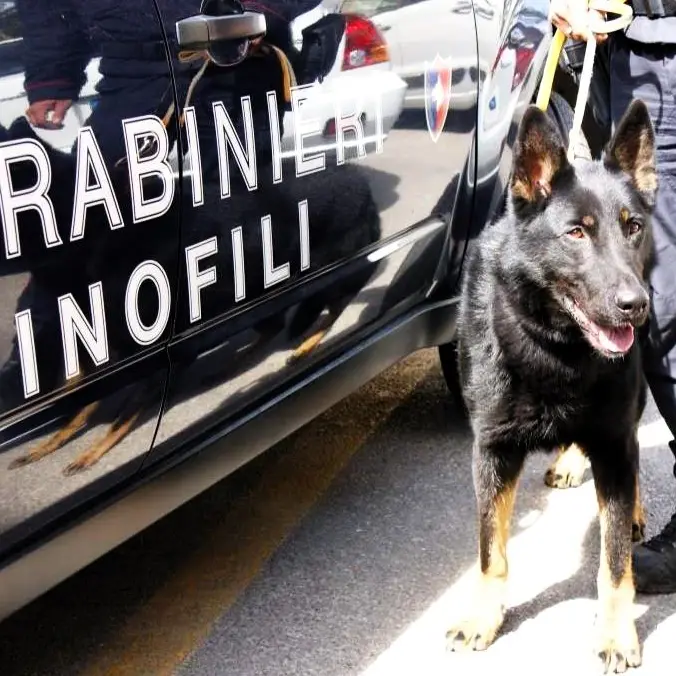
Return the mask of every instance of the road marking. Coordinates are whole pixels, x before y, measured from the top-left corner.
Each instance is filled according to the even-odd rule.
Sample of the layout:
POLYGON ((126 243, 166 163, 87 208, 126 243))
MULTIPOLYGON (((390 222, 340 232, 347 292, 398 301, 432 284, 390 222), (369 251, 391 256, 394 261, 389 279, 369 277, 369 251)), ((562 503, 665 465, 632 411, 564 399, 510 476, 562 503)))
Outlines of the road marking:
POLYGON ((353 456, 427 376, 439 368, 435 350, 424 350, 408 357, 281 443, 289 447, 266 468, 254 489, 235 503, 222 524, 214 528, 198 550, 187 556, 163 586, 136 612, 129 616, 120 629, 89 658, 80 672, 80 676, 158 676, 169 675, 208 635, 215 621, 226 612, 259 573, 266 562, 322 496, 353 456))

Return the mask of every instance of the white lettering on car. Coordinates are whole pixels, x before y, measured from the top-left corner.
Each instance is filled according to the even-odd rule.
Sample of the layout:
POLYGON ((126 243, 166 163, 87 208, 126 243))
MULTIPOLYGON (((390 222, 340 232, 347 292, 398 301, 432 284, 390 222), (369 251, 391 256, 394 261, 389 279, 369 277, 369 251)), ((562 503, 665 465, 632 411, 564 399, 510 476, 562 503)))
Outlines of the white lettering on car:
POLYGON ((201 289, 215 283, 217 279, 216 267, 212 266, 200 271, 199 266, 199 261, 218 252, 217 238, 214 236, 202 242, 185 248, 189 303, 189 314, 191 323, 201 320, 201 289))
POLYGON ((70 241, 80 240, 84 237, 87 209, 92 206, 99 205, 104 206, 111 229, 116 229, 124 226, 123 220, 117 199, 97 141, 91 128, 87 126, 80 129, 78 134, 77 149, 76 174, 70 241), (89 185, 90 171, 93 175, 94 185, 89 185))
POLYGON ((291 102, 293 114, 294 130, 295 154, 296 177, 312 174, 325 169, 326 163, 325 153, 319 152, 310 156, 306 156, 303 144, 305 137, 322 133, 321 121, 317 118, 312 118, 304 121, 302 114, 302 107, 310 97, 311 91, 316 85, 312 84, 291 87, 291 102))
POLYGON ((238 302, 246 298, 245 265, 244 249, 243 244, 243 231, 241 226, 234 228, 231 232, 233 263, 233 273, 235 296, 235 301, 238 302))
POLYGON ((383 153, 384 145, 384 128, 382 104, 382 100, 380 96, 375 96, 375 103, 376 108, 375 113, 375 121, 376 153, 383 153))
POLYGON ((40 390, 38 370, 34 337, 32 324, 31 311, 32 310, 28 309, 15 314, 15 321, 21 366, 22 366, 22 374, 24 397, 27 398, 37 395, 40 390))
POLYGON ((261 218, 261 232, 263 248, 264 282, 265 289, 291 278, 290 277, 290 266, 289 261, 275 267, 273 249, 273 238, 271 216, 267 215, 261 218))
POLYGON ((53 205, 47 193, 51 185, 52 173, 49 158, 43 146, 35 140, 27 139, 20 141, 12 141, 0 143, 0 211, 2 215, 5 254, 8 259, 20 257, 21 253, 18 228, 17 215, 22 212, 34 210, 39 213, 46 247, 52 247, 63 244, 57 228, 53 205), (30 161, 34 166, 37 173, 37 180, 32 187, 18 190, 12 184, 10 173, 10 165, 20 161, 30 161))
POLYGON ((365 139, 364 127, 362 121, 362 106, 360 101, 355 101, 356 105, 352 105, 352 112, 345 114, 343 103, 341 97, 337 97, 334 103, 335 107, 335 120, 337 164, 342 165, 345 161, 346 137, 346 132, 351 131, 356 137, 358 158, 362 158, 366 156, 365 139))
POLYGON ((188 147, 188 156, 191 174, 192 198, 192 203, 194 207, 201 206, 204 202, 203 182, 199 138, 195 111, 193 106, 184 107, 184 116, 188 147))
POLYGON ((217 149, 221 189, 221 198, 224 199, 230 196, 230 183, 228 146, 232 149, 237 163, 249 191, 256 190, 258 181, 257 172, 254 128, 250 97, 246 96, 241 98, 242 117, 244 125, 246 152, 243 146, 230 116, 222 102, 213 102, 213 108, 214 122, 216 126, 217 149))
POLYGON ((158 340, 165 330, 169 320, 171 311, 171 291, 168 277, 164 269, 157 261, 147 260, 137 266, 129 278, 125 295, 125 314, 128 330, 133 339, 140 345, 148 346, 158 340), (152 324, 147 325, 142 322, 139 311, 139 293, 143 282, 149 282, 153 284, 156 290, 158 298, 158 309, 156 318, 152 324))
POLYGON ((78 337, 91 357, 94 363, 99 366, 107 362, 109 358, 105 312, 102 285, 101 281, 89 285, 90 308, 92 317, 91 325, 78 305, 72 294, 66 294, 58 298, 58 302, 66 378, 71 379, 79 374, 79 359, 77 347, 78 337))
MULTIPOLYGON (((146 260, 135 268, 127 283, 125 295, 125 318, 129 334, 139 345, 150 346, 160 338, 166 329, 171 313, 171 290, 168 276, 161 264, 153 260, 146 260), (151 324, 144 324, 140 316, 139 295, 143 282, 150 282, 155 288, 158 299, 157 315, 151 324)), ((103 287, 100 281, 89 286, 91 322, 79 307, 72 294, 61 295, 58 300, 64 361, 67 379, 71 379, 80 373, 78 341, 82 343, 97 367, 109 362, 109 355, 103 287)), ((201 305, 201 290, 218 282, 218 271, 215 265, 200 270, 198 262, 218 252, 217 238, 214 236, 185 248, 190 322, 194 323, 202 318, 201 305)), ((20 357, 25 399, 40 393, 38 365, 31 314, 31 309, 15 313, 15 321, 20 357)), ((272 217, 267 215, 260 220, 265 289, 291 278, 291 266, 289 262, 274 264, 272 217)), ((231 229, 234 293, 235 303, 246 299, 245 261, 242 226, 231 229)), ((308 199, 297 204, 298 212, 300 268, 303 272, 311 267, 308 199)))
POLYGON ((273 182, 275 184, 282 182, 282 161, 281 138, 281 133, 278 112, 277 96, 275 91, 269 91, 266 95, 267 99, 269 122, 270 120, 270 129, 272 156, 273 182))
MULTIPOLYGON (((52 169, 46 149, 34 139, 0 143, 0 208, 6 259, 21 257, 18 214, 35 210, 40 218, 46 249, 62 244, 50 195, 52 169), (13 185, 11 168, 18 162, 32 163, 37 178, 30 187, 13 185)), ((176 178, 168 159, 170 150, 167 130, 157 116, 148 115, 122 120, 133 223, 139 223, 161 217, 171 209, 176 192, 176 178), (160 179, 152 182, 153 191, 149 196, 145 179, 160 179)), ((78 134, 70 240, 83 240, 90 207, 103 205, 111 231, 125 227, 120 204, 98 143, 90 126, 81 128, 78 134)), ((125 314, 128 333, 139 345, 150 346, 165 333, 171 315, 172 299, 169 277, 159 262, 148 259, 137 266, 126 283, 125 314), (151 282, 158 296, 157 317, 149 324, 144 324, 139 306, 139 297, 143 283, 151 282)), ((97 367, 110 361, 102 281, 89 285, 91 322, 70 293, 57 298, 66 378, 72 380, 80 371, 78 348, 81 343, 97 367)), ((241 97, 243 141, 222 101, 212 105, 216 135, 221 199, 231 197, 229 156, 232 152, 249 192, 258 189, 256 142, 250 96, 241 97)), ((358 158, 366 156, 366 142, 373 142, 365 123, 375 124, 375 152, 383 152, 383 120, 380 94, 375 95, 375 120, 364 118, 362 101, 348 108, 345 100, 334 101, 336 164, 345 163, 347 146, 356 143, 358 158)), ((291 88, 294 147, 292 153, 297 178, 326 169, 326 149, 312 151, 303 146, 311 135, 325 135, 320 118, 306 119, 304 107, 316 92, 317 83, 291 88)), ((217 265, 200 268, 200 261, 219 252, 216 236, 185 248, 190 323, 202 321, 202 293, 206 287, 219 283, 217 265)), ((40 394, 39 365, 31 309, 24 309, 14 315, 25 399, 40 394)), ((191 175, 193 208, 201 206, 205 200, 201 154, 195 109, 189 106, 183 111, 191 175)), ((266 289, 291 279, 291 262, 275 261, 272 214, 260 218, 264 283, 266 289)), ((270 128, 272 183, 277 184, 283 181, 282 143, 277 95, 272 90, 266 94, 270 128)), ((243 226, 231 228, 234 303, 246 300, 245 252, 243 226)), ((311 250, 308 199, 298 201, 299 267, 303 273, 311 268, 311 250)))
POLYGON ((169 210, 173 201, 175 189, 175 181, 172 169, 168 161, 169 145, 167 130, 157 116, 148 115, 122 121, 127 157, 134 223, 138 223, 162 216, 169 210), (164 185, 160 195, 149 199, 144 197, 143 179, 152 176, 159 177, 164 185), (156 153, 148 157, 140 157, 140 143, 149 137, 153 137, 157 149, 156 153))
POLYGON ((298 213, 300 236, 300 266, 302 271, 306 270, 310 268, 310 247, 309 224, 308 203, 307 199, 298 203, 298 213))

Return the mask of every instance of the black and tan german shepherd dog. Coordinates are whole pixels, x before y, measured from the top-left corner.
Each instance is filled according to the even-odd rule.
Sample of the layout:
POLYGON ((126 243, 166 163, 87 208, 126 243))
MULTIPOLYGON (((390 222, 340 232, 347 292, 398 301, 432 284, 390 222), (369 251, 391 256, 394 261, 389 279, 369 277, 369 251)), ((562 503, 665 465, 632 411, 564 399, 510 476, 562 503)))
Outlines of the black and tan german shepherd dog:
POLYGON ((449 648, 483 650, 493 642, 503 622, 508 567, 506 549, 517 484, 526 457, 531 451, 578 446, 591 464, 600 513, 601 556, 598 580, 598 652, 606 672, 620 672, 641 663, 640 647, 633 618, 634 587, 631 564, 632 532, 642 532, 642 514, 638 492, 638 425, 646 399, 637 334, 646 323, 649 311, 648 275, 652 249, 650 218, 657 191, 653 127, 645 104, 632 101, 600 160, 569 163, 561 134, 546 114, 532 105, 526 112, 516 136, 506 213, 480 234, 468 261, 463 282, 458 343, 460 380, 474 436, 473 473, 479 520, 479 588, 461 621, 448 632, 449 648))

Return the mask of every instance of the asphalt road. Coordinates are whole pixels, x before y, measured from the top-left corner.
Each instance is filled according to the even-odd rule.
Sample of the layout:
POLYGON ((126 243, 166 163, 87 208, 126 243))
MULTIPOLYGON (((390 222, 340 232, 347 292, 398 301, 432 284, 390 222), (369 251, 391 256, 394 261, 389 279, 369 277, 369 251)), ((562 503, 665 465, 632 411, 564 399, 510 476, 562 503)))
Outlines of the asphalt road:
MULTIPOLYGON (((157 675, 198 676, 368 676, 505 673, 598 674, 591 648, 599 544, 593 482, 565 491, 549 490, 542 481, 548 458, 532 457, 521 483, 510 548, 510 610, 502 635, 487 653, 459 655, 444 652, 444 631, 461 606, 476 554, 474 503, 470 465, 470 435, 466 424, 452 412, 433 349, 411 356, 242 470, 50 592, 0 625, 0 674, 47 676, 157 675)), ((676 503, 676 482, 672 477, 666 430, 651 405, 641 428, 642 484, 651 534, 658 530, 676 503)), ((644 665, 636 674, 673 674, 673 637, 676 632, 676 597, 637 598, 638 631, 644 644, 644 665)))

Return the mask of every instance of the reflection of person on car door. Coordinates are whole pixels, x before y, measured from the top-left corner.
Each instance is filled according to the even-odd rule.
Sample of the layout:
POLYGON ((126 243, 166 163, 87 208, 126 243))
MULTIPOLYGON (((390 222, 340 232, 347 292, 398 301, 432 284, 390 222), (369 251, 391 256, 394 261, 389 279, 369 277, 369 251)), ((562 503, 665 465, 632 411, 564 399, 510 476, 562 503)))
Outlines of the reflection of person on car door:
POLYGON ((77 100, 87 78, 85 70, 93 56, 101 55, 99 67, 101 78, 97 86, 100 99, 86 123, 93 127, 105 160, 110 161, 124 154, 124 143, 120 121, 125 118, 154 113, 170 81, 161 31, 152 3, 133 0, 118 2, 101 1, 57 0, 47 3, 36 0, 20 0, 17 4, 23 27, 25 71, 25 87, 29 103, 26 115, 34 126, 46 128, 60 128, 72 102, 77 100))
MULTIPOLYGON (((173 93, 170 82, 165 45, 160 24, 152 0, 52 0, 48 3, 37 0, 18 0, 17 5, 23 26, 25 69, 25 86, 29 103, 26 115, 34 127, 59 128, 73 102, 77 100, 86 81, 85 69, 93 57, 100 55, 99 69, 101 77, 96 87, 100 99, 86 123, 92 126, 105 158, 109 161, 123 156, 125 150, 120 121, 126 118, 155 113, 162 116, 170 104, 173 93)), ((319 0, 280 0, 276 2, 243 2, 243 8, 265 14, 268 27, 266 42, 276 42, 283 51, 291 50, 290 21, 317 5, 319 0)), ((202 3, 198 0, 158 0, 172 59, 179 81, 185 88, 199 65, 178 63, 178 48, 175 42, 175 22, 200 13, 202 3)))

